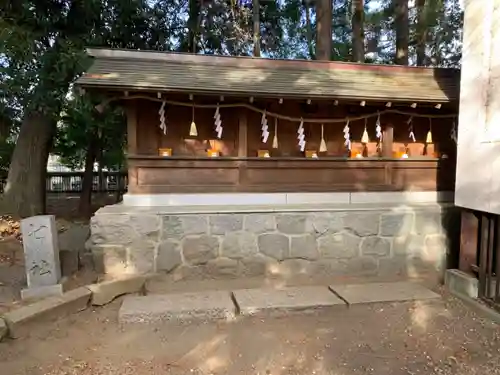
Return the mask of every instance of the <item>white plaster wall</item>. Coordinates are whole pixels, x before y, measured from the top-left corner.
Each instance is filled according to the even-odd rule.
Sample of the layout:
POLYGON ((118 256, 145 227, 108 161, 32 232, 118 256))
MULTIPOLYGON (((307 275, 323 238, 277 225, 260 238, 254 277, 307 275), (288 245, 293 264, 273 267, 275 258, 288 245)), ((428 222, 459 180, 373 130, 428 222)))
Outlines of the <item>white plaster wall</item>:
POLYGON ((463 54, 461 74, 461 91, 458 136, 458 147, 455 204, 467 208, 500 214, 500 0, 467 0, 465 4, 463 54))

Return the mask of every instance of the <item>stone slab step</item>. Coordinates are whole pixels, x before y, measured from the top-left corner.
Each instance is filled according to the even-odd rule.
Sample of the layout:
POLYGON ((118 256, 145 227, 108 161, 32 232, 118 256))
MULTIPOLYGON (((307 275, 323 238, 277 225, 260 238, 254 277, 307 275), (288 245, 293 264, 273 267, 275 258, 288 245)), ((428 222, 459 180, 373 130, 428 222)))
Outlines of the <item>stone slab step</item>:
POLYGON ((329 288, 349 304, 373 303, 384 302, 393 302, 419 300, 440 299, 439 295, 424 287, 415 283, 409 282, 393 282, 391 283, 374 283, 347 285, 331 285, 329 288))
POLYGON ((347 305, 326 287, 318 286, 305 286, 303 287, 291 287, 280 289, 246 289, 233 291, 233 295, 241 315, 246 315, 285 316, 292 312, 314 312, 325 308, 337 306, 344 307, 347 305))
POLYGON ((207 291, 203 292, 174 294, 137 296, 126 296, 119 311, 119 323, 157 323, 171 321, 216 320, 229 320, 235 318, 235 306, 231 298, 231 294, 226 291, 207 291))

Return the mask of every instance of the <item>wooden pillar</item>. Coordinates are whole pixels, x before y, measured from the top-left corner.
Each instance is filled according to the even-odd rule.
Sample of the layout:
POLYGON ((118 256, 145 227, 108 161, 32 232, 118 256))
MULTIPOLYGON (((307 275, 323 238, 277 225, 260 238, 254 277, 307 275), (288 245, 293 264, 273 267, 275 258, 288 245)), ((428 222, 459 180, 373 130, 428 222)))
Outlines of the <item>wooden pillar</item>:
MULTIPOLYGON (((137 154, 137 128, 138 130, 137 121, 137 103, 134 99, 134 101, 126 101, 127 132, 127 145, 128 155, 133 155, 137 154)), ((135 188, 137 185, 137 170, 133 167, 128 167, 128 192, 132 193, 136 190, 135 188)))
POLYGON ((127 134, 128 154, 137 154, 137 103, 134 99, 134 101, 126 101, 126 106, 127 128, 127 134))
MULTIPOLYGON (((248 147, 247 117, 248 117, 246 108, 240 112, 239 118, 238 141, 238 157, 243 158, 247 157, 248 147)), ((245 187, 247 184, 247 162, 244 160, 238 160, 238 174, 239 172, 237 191, 245 191, 245 187)))
POLYGON ((239 119, 238 142, 238 157, 247 157, 248 142, 247 139, 248 134, 247 133, 247 111, 248 110, 244 109, 240 111, 239 119))
POLYGON ((393 152, 393 125, 391 124, 387 124, 383 132, 382 141, 382 156, 385 158, 392 158, 393 152))

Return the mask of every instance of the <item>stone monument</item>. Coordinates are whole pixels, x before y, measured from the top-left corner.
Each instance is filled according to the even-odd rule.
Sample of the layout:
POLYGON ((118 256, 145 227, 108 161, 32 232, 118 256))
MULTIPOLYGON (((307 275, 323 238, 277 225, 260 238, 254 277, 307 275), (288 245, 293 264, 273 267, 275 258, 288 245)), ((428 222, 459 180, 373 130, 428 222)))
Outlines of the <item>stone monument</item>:
POLYGON ((51 295, 59 295, 63 293, 63 288, 60 282, 61 276, 57 231, 54 215, 41 215, 28 218, 21 221, 21 226, 28 288, 21 291, 21 297, 24 299, 45 297, 51 295))

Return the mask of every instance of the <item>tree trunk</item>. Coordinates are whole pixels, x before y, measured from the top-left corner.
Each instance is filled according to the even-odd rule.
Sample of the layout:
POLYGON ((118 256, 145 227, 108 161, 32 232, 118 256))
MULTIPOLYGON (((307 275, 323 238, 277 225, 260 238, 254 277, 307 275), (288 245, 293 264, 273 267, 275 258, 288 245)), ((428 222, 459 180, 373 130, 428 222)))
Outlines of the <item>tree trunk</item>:
POLYGON ((306 25, 306 35, 309 55, 311 59, 315 59, 315 56, 313 42, 312 30, 310 12, 310 7, 308 2, 306 1, 305 5, 306 25))
POLYGON ((188 32, 188 52, 195 53, 197 52, 197 47, 199 31, 199 27, 200 19, 199 21, 200 13, 200 0, 189 0, 189 10, 188 23, 187 21, 189 31, 188 32))
POLYGON ((92 214, 92 199, 94 163, 96 159, 97 155, 97 148, 98 144, 97 139, 97 134, 94 132, 92 132, 88 146, 85 163, 85 168, 82 183, 82 189, 80 197, 79 206, 79 212, 81 216, 86 217, 90 217, 92 214))
POLYGON ((317 28, 316 51, 316 60, 330 60, 332 51, 332 0, 316 0, 316 16, 317 28))
POLYGON ((253 36, 254 48, 253 53, 254 57, 260 57, 261 55, 260 42, 260 5, 259 0, 253 0, 253 36))
POLYGON ((426 21, 426 13, 425 6, 426 0, 417 0, 417 33, 416 37, 417 39, 416 50, 417 66, 425 66, 427 62, 426 55, 427 26, 426 21))
POLYGON ((352 41, 353 45, 352 50, 352 58, 354 62, 365 62, 364 37, 364 0, 353 0, 352 34, 352 41))
POLYGON ((44 214, 46 210, 46 173, 49 150, 51 145, 55 127, 55 120, 42 113, 34 111, 27 113, 21 124, 20 131, 10 164, 8 176, 3 198, 3 203, 5 210, 17 217, 25 217, 44 214))
POLYGON ((408 46, 409 42, 408 17, 408 0, 394 0, 395 18, 396 40, 396 49, 395 64, 400 65, 408 65, 408 46))

